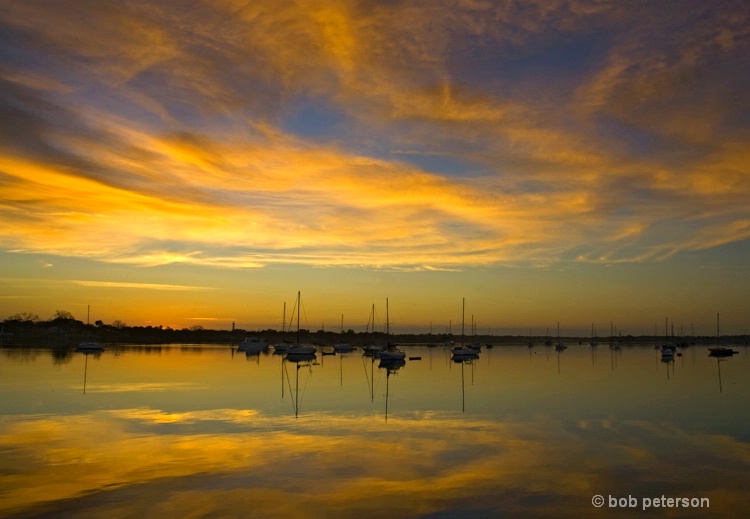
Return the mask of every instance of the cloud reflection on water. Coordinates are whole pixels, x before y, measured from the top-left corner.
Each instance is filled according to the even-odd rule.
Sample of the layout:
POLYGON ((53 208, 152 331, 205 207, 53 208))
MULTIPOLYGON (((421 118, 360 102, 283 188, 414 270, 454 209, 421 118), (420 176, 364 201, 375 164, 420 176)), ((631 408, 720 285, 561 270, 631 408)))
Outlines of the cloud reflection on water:
POLYGON ((727 436, 692 433, 667 423, 622 420, 565 422, 541 416, 527 420, 508 419, 498 422, 439 412, 418 418, 393 417, 386 425, 379 416, 308 414, 298 419, 238 409, 215 409, 175 413, 147 407, 66 415, 17 415, 0 421, 0 486, 3 490, 2 513, 18 512, 20 516, 46 513, 116 517, 213 516, 295 517, 484 516, 508 513, 515 517, 601 517, 603 512, 590 506, 591 495, 649 496, 660 495, 710 497, 712 517, 732 517, 746 505, 744 480, 750 464, 749 444, 727 436), (690 452, 692 463, 684 464, 684 452, 690 452))

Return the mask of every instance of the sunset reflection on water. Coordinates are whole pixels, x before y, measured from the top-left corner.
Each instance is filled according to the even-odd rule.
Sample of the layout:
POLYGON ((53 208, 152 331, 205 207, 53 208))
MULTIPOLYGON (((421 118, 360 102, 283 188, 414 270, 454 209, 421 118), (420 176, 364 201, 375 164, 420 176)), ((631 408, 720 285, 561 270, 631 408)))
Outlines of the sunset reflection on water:
MULTIPOLYGON (((0 420, 0 514, 14 516, 52 514, 118 517, 278 516, 395 517, 608 517, 628 510, 601 510, 591 506, 592 495, 702 497, 710 498, 710 517, 734 517, 748 513, 746 475, 750 466, 750 446, 745 428, 749 413, 743 402, 750 395, 746 352, 724 364, 724 391, 715 386, 715 360, 687 354, 685 365, 662 366, 653 362, 653 351, 643 348, 624 351, 615 370, 609 363, 592 363, 587 347, 566 352, 559 374, 554 353, 547 361, 544 347, 535 354, 520 348, 487 349, 475 364, 463 366, 447 361, 442 349, 413 348, 423 359, 409 362, 389 379, 389 417, 385 420, 385 373, 358 355, 322 357, 300 368, 299 388, 295 388, 295 366, 288 365, 282 387, 283 359, 268 354, 249 359, 216 346, 191 352, 175 346, 156 355, 112 347, 99 357, 88 358, 87 393, 82 393, 84 355, 56 364, 43 353, 24 363, 10 353, 2 356, 2 416, 0 420), (292 400, 298 394, 300 415, 295 418, 292 400), (668 380, 664 369, 675 368, 668 380)), ((681 509, 678 517, 706 517, 706 510, 681 509)))

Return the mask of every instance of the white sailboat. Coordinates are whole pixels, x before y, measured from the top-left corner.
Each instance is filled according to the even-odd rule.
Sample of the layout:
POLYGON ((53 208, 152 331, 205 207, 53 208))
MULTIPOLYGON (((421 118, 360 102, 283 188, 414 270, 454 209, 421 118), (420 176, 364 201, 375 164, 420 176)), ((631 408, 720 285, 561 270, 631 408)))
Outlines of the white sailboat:
POLYGON ((300 344, 300 316, 301 294, 298 290, 297 305, 297 327, 296 344, 289 346, 287 353, 287 359, 294 360, 289 357, 300 356, 307 356, 316 354, 317 349, 314 345, 308 344, 300 344))
POLYGON ((381 360, 386 361, 393 361, 404 360, 406 355, 405 352, 397 348, 396 345, 390 343, 389 338, 390 338, 389 329, 389 311, 388 300, 386 297, 386 345, 384 349, 380 351, 378 355, 381 360))
MULTIPOLYGON (((373 342, 363 345, 363 355, 376 357, 382 351, 383 347, 373 342)), ((371 312, 371 316, 366 329, 367 334, 370 330, 370 322, 372 322, 372 331, 374 334, 375 328, 375 304, 373 303, 371 312)))
MULTIPOLYGON (((348 342, 341 340, 341 341, 333 345, 334 353, 350 353, 354 351, 355 347, 348 342)), ((341 320, 341 336, 343 340, 344 334, 343 320, 344 318, 342 313, 341 320)))

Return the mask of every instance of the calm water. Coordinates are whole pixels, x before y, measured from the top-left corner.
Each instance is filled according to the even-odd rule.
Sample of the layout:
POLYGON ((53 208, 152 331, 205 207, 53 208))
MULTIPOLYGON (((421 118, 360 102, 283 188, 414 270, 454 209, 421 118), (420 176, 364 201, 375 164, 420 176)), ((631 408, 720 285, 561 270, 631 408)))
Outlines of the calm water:
POLYGON ((109 347, 101 355, 74 354, 61 360, 45 350, 0 350, 0 516, 64 515, 70 517, 432 517, 750 517, 750 358, 746 347, 728 361, 709 358, 705 347, 690 347, 671 364, 663 364, 653 346, 625 347, 620 351, 576 345, 558 355, 553 348, 501 347, 483 350, 479 361, 452 363, 447 348, 405 347, 409 357, 420 357, 391 372, 360 353, 318 357, 313 363, 295 364, 271 353, 247 358, 228 347, 175 345, 161 348, 109 347), (644 498, 688 498, 678 507, 643 510, 644 498), (618 497, 636 510, 609 506, 618 497), (595 494, 605 499, 602 509, 591 505, 595 494), (689 504, 703 498, 704 508, 684 507, 689 504))

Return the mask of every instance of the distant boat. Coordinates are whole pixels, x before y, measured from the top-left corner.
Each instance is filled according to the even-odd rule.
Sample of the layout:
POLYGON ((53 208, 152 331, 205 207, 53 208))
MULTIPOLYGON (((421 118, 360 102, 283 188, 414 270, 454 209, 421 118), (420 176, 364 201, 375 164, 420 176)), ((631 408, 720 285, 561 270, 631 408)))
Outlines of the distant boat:
POLYGON ((301 294, 298 290, 297 305, 297 330, 296 343, 288 347, 287 352, 287 359, 290 355, 297 356, 314 355, 318 349, 315 346, 307 344, 300 344, 300 316, 301 294))
POLYGON ((661 349, 661 360, 667 362, 674 360, 675 350, 673 346, 669 345, 663 345, 661 349))
POLYGON ((370 343, 363 346, 363 356, 377 356, 383 350, 382 346, 374 343, 370 343))
POLYGON ((454 359, 458 360, 469 359, 475 359, 479 357, 479 349, 469 346, 464 345, 464 334, 465 312, 465 298, 462 298, 462 317, 461 340, 461 345, 452 348, 451 352, 454 359))
POLYGON ((619 341, 615 340, 614 332, 613 323, 611 320, 610 327, 610 348, 614 350, 620 350, 620 346, 619 341))
MULTIPOLYGON (((363 351, 363 356, 368 356, 377 357, 384 348, 382 345, 377 344, 372 342, 366 344, 362 347, 363 351)), ((371 313, 371 317, 367 324, 366 333, 368 333, 370 329, 370 319, 372 323, 372 331, 374 334, 375 328, 375 306, 373 302, 371 313)))
MULTIPOLYGON (((355 350, 355 347, 349 343, 343 340, 333 345, 333 349, 335 353, 349 353, 355 350)), ((343 318, 343 314, 342 313, 341 322, 341 336, 343 339, 344 335, 343 318)))
POLYGON ((547 346, 552 346, 552 341, 549 337, 549 328, 546 329, 546 334, 547 338, 544 343, 546 347, 547 346))
POLYGON ((560 332, 559 321, 557 324, 558 331, 557 338, 557 343, 555 347, 556 351, 560 352, 568 348, 567 347, 564 343, 561 342, 560 337, 560 332))
POLYGON ((599 343, 596 337, 595 332, 594 324, 592 322, 592 330, 590 343, 589 343, 591 347, 596 347, 600 344, 599 343))
POLYGON ((269 346, 266 340, 255 337, 246 337, 243 341, 239 343, 238 348, 238 352, 243 352, 247 354, 256 354, 268 350, 269 346))
POLYGON ((76 348, 75 352, 89 353, 93 353, 102 352, 106 349, 104 347, 101 343, 95 342, 81 342, 76 348))
POLYGON ((676 351, 676 347, 674 346, 673 342, 669 341, 669 323, 668 316, 665 320, 665 336, 664 343, 660 346, 661 354, 661 358, 662 362, 668 363, 673 361, 675 356, 676 351))
POLYGON ((391 344, 388 340, 390 336, 389 331, 389 314, 388 299, 386 299, 386 346, 378 353, 378 357, 383 361, 395 361, 404 360, 406 356, 405 352, 397 348, 395 344, 391 344))
POLYGON ((713 348, 709 348, 709 356, 714 357, 730 357, 739 352, 727 347, 715 347, 713 348))
POLYGON ((335 345, 334 343, 333 348, 336 353, 349 353, 355 350, 355 347, 350 344, 351 343, 345 342, 341 342, 336 344, 335 345))
MULTIPOLYGON (((278 354, 282 354, 287 352, 289 346, 287 342, 282 339, 281 343, 276 343, 273 345, 274 349, 274 353, 278 354)), ((282 330, 282 334, 286 334, 286 301, 283 305, 282 330)))
POLYGON ((719 358, 730 357, 736 353, 740 353, 735 351, 731 348, 719 346, 719 339, 720 335, 719 330, 719 313, 717 313, 717 336, 716 341, 717 345, 715 347, 709 348, 709 356, 719 358))

